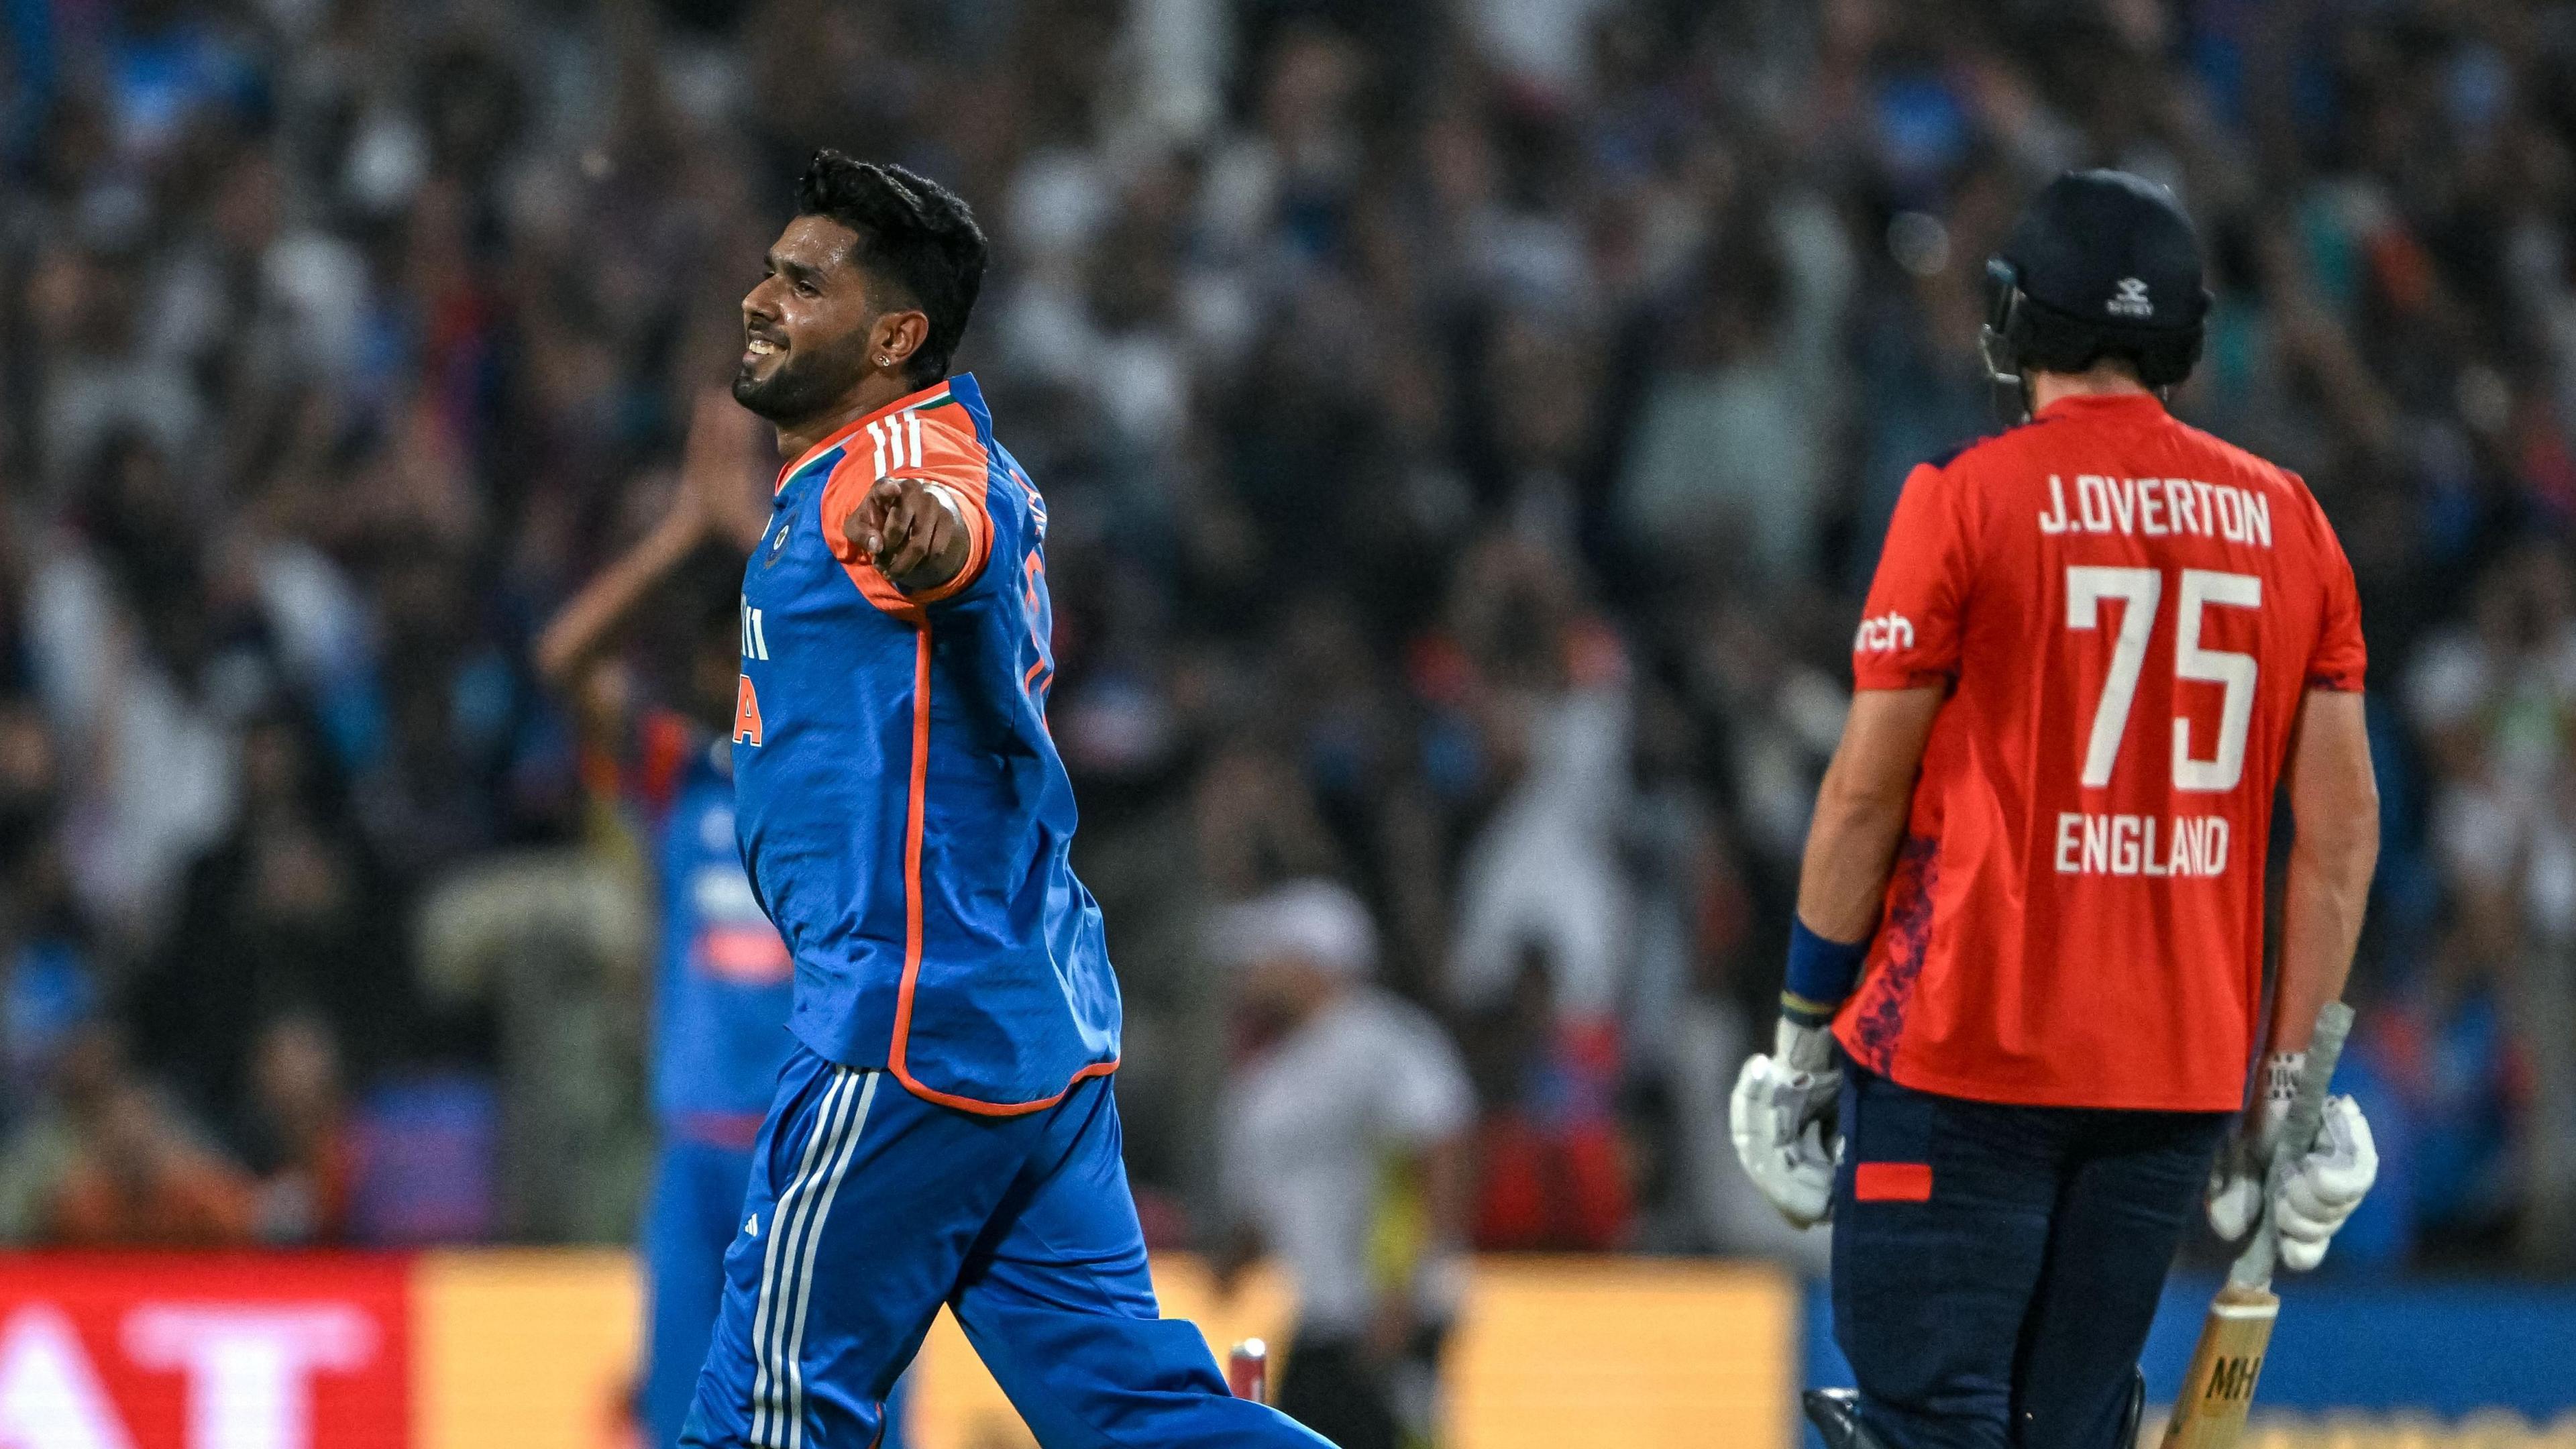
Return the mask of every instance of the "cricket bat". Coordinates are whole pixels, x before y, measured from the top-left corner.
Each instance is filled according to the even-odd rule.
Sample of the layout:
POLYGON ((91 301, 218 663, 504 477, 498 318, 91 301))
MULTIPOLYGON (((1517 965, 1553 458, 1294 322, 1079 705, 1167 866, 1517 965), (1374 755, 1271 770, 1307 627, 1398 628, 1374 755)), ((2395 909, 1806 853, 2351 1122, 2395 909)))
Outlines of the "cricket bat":
MULTIPOLYGON (((2212 1304, 2162 1441, 2162 1449, 2236 1449, 2242 1435, 2280 1303, 2270 1287, 2278 1244, 2267 1208, 2212 1304)), ((2276 1152, 2302 1156, 2312 1148, 2318 1134, 2330 1081, 2353 1019, 2352 1009, 2338 1001, 2322 1007, 2276 1152)))

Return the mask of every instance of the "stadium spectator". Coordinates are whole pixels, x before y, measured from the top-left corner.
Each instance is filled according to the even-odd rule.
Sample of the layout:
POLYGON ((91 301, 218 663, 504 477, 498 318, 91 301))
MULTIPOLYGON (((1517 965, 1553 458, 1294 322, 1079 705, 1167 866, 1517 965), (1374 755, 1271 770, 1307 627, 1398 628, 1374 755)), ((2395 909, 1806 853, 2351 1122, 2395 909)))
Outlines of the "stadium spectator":
POLYGON ((32 1100, 20 1103, 8 1140, 0 1146, 0 1240, 21 1244, 43 1241, 51 1232, 53 1207, 86 1141, 92 1138, 112 1092, 128 1072, 123 1038, 111 1024, 93 1019, 68 1033, 32 1100))
POLYGON ((308 727, 300 719, 273 711, 246 721, 236 750, 242 803, 229 831, 189 865, 175 923, 132 993, 139 1051, 180 1082, 215 1122, 240 1123, 255 1115, 260 1059, 274 1047, 277 1017, 311 1015, 336 1052, 349 1043, 370 1070, 397 1061, 413 1024, 399 939, 383 932, 386 886, 308 727))
MULTIPOLYGON (((31 1153, 67 1120, 60 1060, 91 1011, 124 1028, 184 1116, 232 1131, 250 1109, 254 1034, 280 1010, 326 1021, 358 1102, 424 1068, 550 1128, 493 1187, 515 1223, 610 1223, 530 1199, 636 1200, 611 1150, 559 1181, 569 1144, 610 1143, 640 1076, 533 1069, 572 1048, 487 991, 442 992, 417 940, 424 903, 483 900, 465 885, 587 851, 573 729, 532 682, 529 633, 646 523, 695 394, 725 367, 742 273, 814 144, 903 161, 956 186, 994 223, 988 322, 969 349, 1048 495, 1059 678, 1052 721, 1087 812, 1081 847, 1135 1005, 1130 1162, 1163 1238, 1211 1230, 1223 967, 1195 938, 1200 912, 1320 872, 1353 880, 1383 943, 1384 984, 1468 1028, 1481 1080, 1518 1102, 1541 1067, 1566 1084, 1626 1205, 1590 1241, 1751 1247, 1691 1163, 1687 1073, 1745 1030, 1732 953, 1776 960, 1799 831, 1844 705, 1854 603, 1907 468, 1995 425, 1975 359, 1983 260, 2018 203, 2058 168, 2112 163, 2173 183, 2212 244, 2210 345, 2178 411, 2305 474, 2348 545, 2376 661, 2384 868, 2355 988, 2391 1018, 2381 1078, 2424 1112, 2409 1156, 2430 1252, 2540 1264, 2576 1237, 2576 1023, 2568 554, 2576 504, 2576 32, 2541 10, 2409 0, 2317 10, 2286 38, 2245 5, 1861 0, 1761 7, 1608 0, 1486 5, 658 0, 527 5, 120 2, 29 6, 0 138, 0 950, 17 1080, 4 1114, 31 1153)), ((640 985, 605 975, 578 1015, 538 1009, 600 1064, 640 1037, 640 985)), ((467 908, 431 913, 503 959, 616 958, 597 919, 533 947, 467 908)))

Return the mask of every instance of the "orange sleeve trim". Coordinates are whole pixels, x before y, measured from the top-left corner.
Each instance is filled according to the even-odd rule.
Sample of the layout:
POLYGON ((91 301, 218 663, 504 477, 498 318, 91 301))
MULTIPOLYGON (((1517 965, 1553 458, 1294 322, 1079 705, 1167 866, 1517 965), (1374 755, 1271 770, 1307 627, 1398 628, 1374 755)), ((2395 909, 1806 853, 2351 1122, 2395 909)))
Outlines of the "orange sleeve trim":
POLYGON ((831 449, 850 443, 871 426, 910 412, 935 410, 927 405, 948 403, 942 395, 950 391, 950 382, 943 380, 884 405, 872 413, 848 422, 812 445, 794 460, 780 469, 773 486, 773 493, 783 489, 787 481, 831 449))
POLYGON ((987 564, 995 531, 988 498, 992 460, 975 432, 972 419, 961 404, 952 400, 905 415, 912 467, 903 472, 943 486, 948 497, 957 504, 971 541, 968 559, 952 580, 918 596, 925 605, 950 598, 975 584, 987 564), (936 420, 922 427, 923 418, 936 420))
POLYGON ((946 479, 926 479, 944 496, 957 505, 958 516, 969 534, 969 556, 957 574, 946 583, 913 596, 920 604, 933 604, 954 596, 972 585, 980 575, 990 552, 992 521, 981 490, 971 495, 946 479))
POLYGON ((924 897, 921 882, 930 728, 933 655, 931 629, 925 620, 917 635, 911 764, 909 773, 904 860, 906 948, 888 1060, 889 1071, 909 1093, 934 1104, 979 1115, 1007 1117, 1042 1111, 1062 1101, 1083 1079, 1115 1072, 1120 1060, 1092 1064, 1076 1072, 1065 1088, 1048 1097, 1021 1103, 994 1103, 928 1088, 908 1071, 908 1046, 916 988, 924 950, 924 897))
POLYGON ((924 608, 953 597, 976 583, 990 555, 994 528, 988 505, 989 460, 975 437, 944 423, 922 424, 923 410, 881 420, 896 441, 894 447, 850 448, 834 466, 820 500, 820 520, 828 547, 869 602, 885 612, 917 625, 925 620, 924 608), (969 557, 956 576, 935 589, 909 594, 892 584, 845 536, 843 524, 871 488, 884 478, 906 478, 936 484, 957 504, 970 537, 969 557))
POLYGON ((867 601, 882 611, 917 627, 927 621, 919 600, 905 594, 885 577, 845 534, 844 523, 875 481, 857 453, 851 452, 833 467, 820 501, 819 521, 829 549, 867 601))

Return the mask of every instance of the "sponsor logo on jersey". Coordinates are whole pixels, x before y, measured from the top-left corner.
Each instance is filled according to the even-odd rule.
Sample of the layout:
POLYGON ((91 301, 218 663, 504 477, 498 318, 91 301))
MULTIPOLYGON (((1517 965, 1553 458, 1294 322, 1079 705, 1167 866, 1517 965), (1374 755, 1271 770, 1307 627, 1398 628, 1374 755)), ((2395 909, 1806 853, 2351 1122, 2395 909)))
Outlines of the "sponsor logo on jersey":
POLYGON ((1892 612, 1862 620, 1855 636, 1854 653, 1884 653, 1913 648, 1916 640, 1914 627, 1909 618, 1899 613, 1892 612))

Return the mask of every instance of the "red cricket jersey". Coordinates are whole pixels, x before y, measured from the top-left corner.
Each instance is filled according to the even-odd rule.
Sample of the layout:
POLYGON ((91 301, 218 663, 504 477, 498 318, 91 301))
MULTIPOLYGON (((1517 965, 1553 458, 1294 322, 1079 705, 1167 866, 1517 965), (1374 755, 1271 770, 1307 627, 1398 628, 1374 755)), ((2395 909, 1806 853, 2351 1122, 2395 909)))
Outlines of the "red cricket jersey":
POLYGON ((1864 1067, 1922 1091, 2013 1104, 2212 1111, 2239 1107, 2259 1013, 2265 856, 2274 791, 2304 692, 2361 689, 2366 659, 2352 572, 2322 512, 2298 477, 2177 421, 2151 396, 2061 399, 2032 421, 1907 478, 1854 646, 1860 690, 1945 685, 1863 981, 1834 1023, 1845 1049, 1864 1067))

